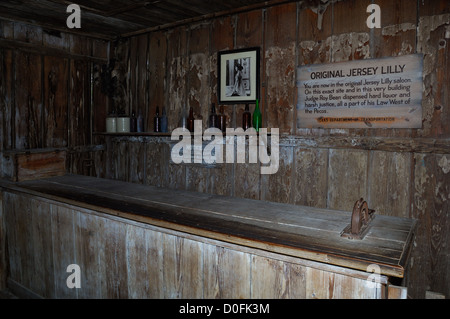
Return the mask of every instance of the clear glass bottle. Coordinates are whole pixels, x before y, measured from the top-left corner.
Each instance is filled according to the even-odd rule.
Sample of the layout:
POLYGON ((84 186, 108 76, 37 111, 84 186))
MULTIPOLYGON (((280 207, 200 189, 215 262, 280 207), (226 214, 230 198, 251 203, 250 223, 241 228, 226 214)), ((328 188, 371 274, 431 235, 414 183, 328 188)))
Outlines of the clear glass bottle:
POLYGON ((219 114, 217 115, 218 119, 218 128, 223 132, 227 131, 226 130, 226 122, 227 118, 225 114, 224 113, 223 105, 221 105, 219 109, 219 114))
POLYGON ((141 108, 138 112, 136 131, 139 132, 144 132, 144 121, 141 108))
POLYGON ((159 108, 157 105, 154 120, 154 132, 158 133, 161 132, 161 123, 159 113, 159 108))

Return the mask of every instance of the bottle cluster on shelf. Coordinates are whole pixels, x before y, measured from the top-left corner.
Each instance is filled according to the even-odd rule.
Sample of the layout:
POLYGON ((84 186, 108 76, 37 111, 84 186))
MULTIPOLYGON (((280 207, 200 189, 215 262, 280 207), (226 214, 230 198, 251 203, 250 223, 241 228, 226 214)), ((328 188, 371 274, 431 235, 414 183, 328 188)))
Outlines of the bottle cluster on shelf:
MULTIPOLYGON (((256 100, 255 108, 253 114, 250 112, 249 103, 245 103, 245 109, 242 115, 242 127, 244 131, 251 127, 253 127, 258 132, 261 127, 262 123, 262 115, 259 106, 259 102, 260 101, 256 100)), ((224 111, 224 107, 222 104, 219 108, 219 112, 217 113, 216 107, 215 103, 212 102, 207 122, 208 128, 217 128, 224 133, 226 132, 227 124, 227 116, 224 111)), ((194 132, 194 122, 195 120, 193 107, 189 107, 189 114, 186 118, 185 112, 182 112, 181 120, 180 123, 181 127, 185 128, 191 132, 194 132)))
MULTIPOLYGON (((145 133, 144 122, 144 117, 141 108, 136 115, 135 109, 131 111, 131 116, 117 116, 113 113, 106 118, 106 123, 107 133, 145 133)), ((256 99, 255 107, 252 115, 250 111, 250 104, 246 102, 244 111, 242 115, 242 121, 236 121, 237 125, 241 124, 244 131, 252 127, 258 132, 261 127, 262 121, 262 115, 259 106, 259 101, 256 99)), ((224 105, 220 105, 219 112, 217 112, 215 103, 211 103, 207 124, 208 128, 217 128, 225 134, 227 126, 227 116, 224 110, 224 105)), ((153 117, 153 130, 150 129, 149 132, 160 133, 168 133, 168 116, 164 105, 160 114, 160 106, 156 106, 155 113, 153 117)), ((181 120, 179 124, 191 132, 194 132, 194 125, 195 119, 192 105, 189 109, 188 116, 186 116, 186 108, 183 108, 181 115, 181 120)))

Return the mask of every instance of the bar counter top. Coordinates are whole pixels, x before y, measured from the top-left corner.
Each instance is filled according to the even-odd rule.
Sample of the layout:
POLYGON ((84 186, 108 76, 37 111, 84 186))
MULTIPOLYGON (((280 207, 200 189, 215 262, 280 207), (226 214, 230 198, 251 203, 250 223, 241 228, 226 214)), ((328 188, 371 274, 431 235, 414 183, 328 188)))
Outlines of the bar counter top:
POLYGON ((367 234, 362 240, 341 237, 342 230, 351 222, 351 212, 278 203, 264 201, 161 188, 112 180, 75 175, 65 175, 52 178, 26 181, 16 183, 1 181, 0 186, 9 192, 25 193, 121 217, 139 222, 253 248, 343 267, 365 271, 369 265, 375 264, 379 266, 382 275, 402 278, 405 274, 416 226, 416 220, 376 214, 367 234))

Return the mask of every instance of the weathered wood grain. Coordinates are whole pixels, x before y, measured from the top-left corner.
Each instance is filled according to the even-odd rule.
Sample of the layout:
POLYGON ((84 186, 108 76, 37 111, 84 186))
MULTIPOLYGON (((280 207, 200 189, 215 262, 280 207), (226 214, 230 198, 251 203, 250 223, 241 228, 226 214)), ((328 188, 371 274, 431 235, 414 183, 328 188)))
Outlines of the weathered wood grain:
POLYGON ((6 250, 7 252, 6 231, 6 214, 3 213, 3 192, 0 187, 0 290, 6 290, 7 270, 7 266, 8 264, 7 259, 7 255, 6 250))
POLYGON ((250 254, 213 245, 203 244, 204 262, 203 260, 204 288, 204 298, 225 299, 246 299, 253 297, 251 293, 251 280, 251 259, 250 254))
POLYGON ((68 125, 67 120, 68 104, 67 106, 68 69, 69 65, 67 59, 63 59, 45 56, 44 61, 44 84, 44 121, 45 125, 43 127, 45 140, 44 144, 45 147, 63 147, 67 146, 68 140, 68 125))
POLYGON ((281 134, 284 133, 291 134, 295 132, 294 119, 295 109, 294 105, 295 93, 295 86, 293 85, 296 71, 296 63, 295 59, 296 53, 296 38, 297 4, 295 2, 280 6, 272 7, 267 10, 267 21, 265 27, 265 45, 266 51, 264 55, 265 73, 262 78, 267 88, 265 99, 267 99, 266 127, 279 128, 281 134))
POLYGON ((368 153, 364 151, 359 151, 339 150, 329 149, 328 176, 328 207, 334 209, 351 209, 358 198, 367 198, 367 177, 368 153))
POLYGON ((37 55, 19 52, 15 56, 15 86, 14 90, 15 94, 15 112, 14 116, 15 140, 15 149, 29 149, 43 147, 42 134, 42 80, 42 57, 37 55))
POLYGON ((145 181, 146 173, 145 168, 147 160, 146 156, 147 148, 147 144, 138 140, 128 144, 128 157, 129 155, 128 164, 128 172, 129 170, 128 181, 130 182, 143 184, 145 181))
POLYGON ((70 60, 70 94, 68 114, 69 114, 69 126, 70 132, 68 145, 73 146, 88 145, 90 141, 91 122, 90 121, 89 76, 89 65, 86 61, 76 60, 70 60))
MULTIPOLYGON (((167 35, 167 83, 168 101, 171 105, 170 114, 173 115, 168 117, 169 127, 181 127, 181 117, 184 111, 187 118, 190 105, 187 104, 188 93, 186 76, 188 67, 187 48, 187 37, 185 29, 186 28, 180 27, 175 29, 167 35)), ((198 113, 198 109, 194 109, 195 117, 198 113)), ((162 83, 159 84, 161 87, 162 83)))
POLYGON ((328 176, 327 172, 328 164, 328 151, 323 149, 313 149, 298 147, 294 147, 294 179, 293 200, 294 204, 318 207, 327 207, 327 190, 328 176))
POLYGON ((12 120, 14 112, 13 92, 14 86, 12 81, 13 71, 13 51, 11 50, 2 49, 0 52, 0 119, 1 126, 0 133, 0 150, 7 150, 13 148, 13 140, 14 134, 12 133, 13 129, 13 124, 12 120))
POLYGON ((74 211, 75 215, 75 240, 76 254, 75 258, 81 270, 81 288, 78 292, 78 298, 82 299, 89 298, 106 298, 107 294, 107 277, 109 264, 106 263, 106 247, 105 228, 107 227, 105 219, 91 214, 85 214, 79 211, 74 211))
POLYGON ((105 255, 105 259, 104 262, 107 267, 105 274, 106 284, 106 288, 105 297, 109 299, 124 299, 128 298, 127 275, 126 240, 126 229, 127 225, 123 223, 112 222, 106 219, 104 223, 104 228, 102 234, 104 237, 103 247, 105 255))
POLYGON ((289 265, 281 261, 266 258, 257 256, 252 256, 252 297, 259 299, 281 299, 289 298, 289 287, 290 283, 289 270, 289 265))
MULTIPOLYGON (((72 273, 67 271, 69 265, 78 264, 79 262, 76 258, 76 246, 74 245, 76 237, 75 228, 79 217, 77 212, 71 209, 64 207, 55 205, 51 205, 51 227, 52 245, 54 280, 54 292, 49 294, 49 298, 68 299, 78 298, 78 289, 68 288, 67 283, 67 279, 72 273)), ((86 269, 82 269, 84 275, 86 269)), ((83 290, 86 287, 80 286, 83 290)), ((49 276, 47 280, 50 280, 51 276, 49 276)))
POLYGON ((416 243, 418 245, 412 254, 411 270, 411 275, 416 281, 408 283, 413 295, 417 295, 424 298, 425 291, 419 288, 425 286, 433 286, 436 291, 441 292, 449 291, 448 280, 445 279, 448 275, 445 269, 448 269, 448 256, 446 249, 449 241, 447 220, 449 211, 449 198, 450 190, 449 165, 450 155, 420 154, 415 154, 414 159, 414 175, 412 216, 419 220, 416 243), (434 273, 442 273, 440 277, 433 276, 434 273), (424 273, 422 269, 429 269, 429 272, 424 273))
POLYGON ((190 240, 170 235, 165 235, 163 243, 164 251, 164 265, 163 272, 165 287, 164 294, 164 298, 190 298, 195 299, 203 297, 203 291, 202 247, 200 243, 190 240))
POLYGON ((274 202, 292 203, 293 181, 293 170, 294 162, 293 151, 293 147, 283 147, 285 146, 279 148, 279 165, 278 170, 276 174, 268 175, 264 175, 261 177, 262 185, 263 200, 266 200, 274 202))
MULTIPOLYGON (((11 275, 19 270, 31 281, 20 281, 17 277, 12 279, 37 296, 53 298, 268 298, 379 298, 380 294, 368 285, 363 272, 309 261, 227 243, 153 226, 113 215, 39 197, 30 196, 22 193, 13 194, 8 191, 5 195, 9 224, 16 214, 15 208, 32 207, 32 216, 37 223, 29 227, 32 235, 39 226, 51 225, 52 232, 37 241, 32 240, 25 246, 9 240, 13 259, 21 261, 21 253, 29 253, 27 261, 33 264, 11 263, 11 275), (69 290, 65 284, 69 273, 65 272, 66 263, 77 263, 81 270, 81 289, 69 290), (46 261, 54 261, 45 270, 37 271, 28 268, 46 261), (43 257, 38 255, 42 250, 47 250, 43 257), (16 254, 19 247, 26 247, 16 254), (42 286, 31 286, 40 282, 42 286), (35 278, 28 277, 32 273, 35 278)), ((20 225, 10 224, 13 229, 7 234, 10 240, 20 225)), ((90 184, 84 179, 77 187, 90 184)), ((131 191, 124 192, 142 194, 139 190, 131 191)))
POLYGON ((409 245, 411 238, 410 234, 412 225, 410 220, 384 216, 377 216, 365 241, 351 241, 340 237, 340 233, 349 222, 349 213, 310 208, 276 203, 219 197, 202 193, 178 192, 176 196, 161 189, 135 184, 122 184, 117 181, 110 181, 77 176, 55 177, 50 181, 36 181, 22 182, 21 185, 44 196, 50 196, 92 205, 99 205, 105 209, 122 210, 121 216, 142 221, 150 218, 149 222, 162 226, 205 236, 258 248, 270 249, 276 252, 364 270, 369 261, 380 263, 381 270, 396 276, 403 276, 403 266, 407 259, 403 258, 403 252, 409 245), (76 192, 69 190, 78 183, 76 192), (191 213, 179 215, 180 210, 191 213), (273 230, 277 230, 277 237, 272 234, 273 230), (241 209, 250 205, 251 210, 241 209), (118 186, 121 191, 114 191, 118 186))
POLYGON ((166 32, 155 32, 150 34, 149 33, 148 46, 149 46, 147 58, 146 75, 148 78, 148 86, 142 89, 147 92, 147 103, 149 107, 148 127, 153 128, 153 117, 157 106, 158 106, 162 115, 162 109, 164 106, 168 117, 168 131, 170 132, 178 126, 179 108, 175 108, 173 101, 168 98, 168 94, 164 94, 167 88, 166 80, 168 67, 166 58, 168 45, 166 32))
POLYGON ((408 218, 410 216, 411 194, 410 186, 411 184, 411 165, 412 161, 411 154, 407 153, 399 153, 374 151, 369 153, 368 192, 368 202, 371 206, 370 208, 383 215, 388 215, 393 214, 395 216, 408 218))

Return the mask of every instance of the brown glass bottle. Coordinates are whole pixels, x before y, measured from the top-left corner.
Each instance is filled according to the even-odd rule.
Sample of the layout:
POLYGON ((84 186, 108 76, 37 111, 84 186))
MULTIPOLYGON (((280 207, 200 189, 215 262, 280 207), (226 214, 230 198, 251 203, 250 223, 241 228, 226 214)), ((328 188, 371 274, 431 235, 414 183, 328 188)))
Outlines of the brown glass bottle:
POLYGON ((218 126, 218 119, 215 108, 215 103, 212 103, 211 108, 211 113, 209 117, 209 128, 217 128, 218 126))
POLYGON ((134 110, 132 110, 132 115, 130 121, 130 132, 136 132, 137 130, 137 120, 136 115, 134 110))
POLYGON ((242 127, 244 130, 244 131, 251 127, 252 127, 251 116, 251 114, 249 110, 249 104, 247 104, 246 103, 244 112, 243 114, 242 127))
POLYGON ((194 132, 194 120, 193 109, 194 108, 190 107, 189 115, 187 121, 187 128, 191 133, 194 132))
POLYGON ((223 132, 227 131, 226 130, 226 118, 227 120, 225 113, 224 115, 223 104, 221 107, 220 105, 219 114, 217 115, 218 119, 218 128, 223 132))

